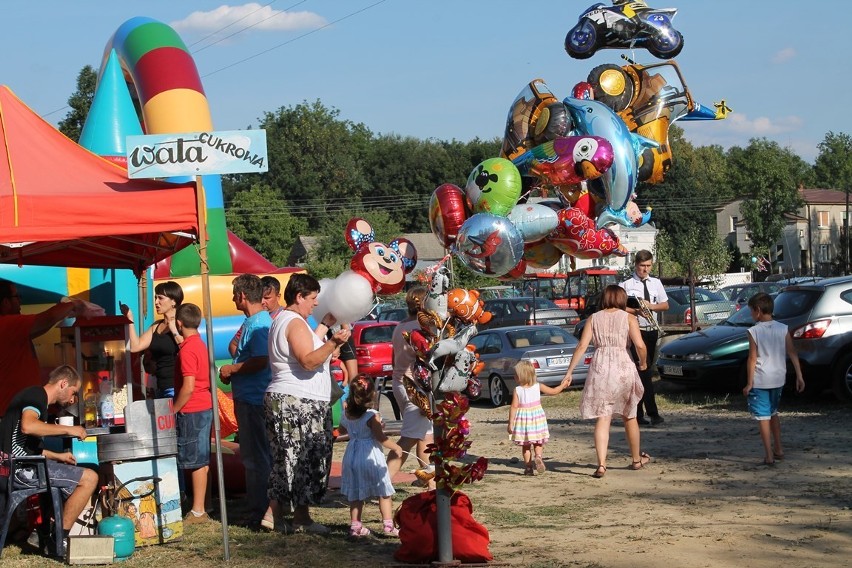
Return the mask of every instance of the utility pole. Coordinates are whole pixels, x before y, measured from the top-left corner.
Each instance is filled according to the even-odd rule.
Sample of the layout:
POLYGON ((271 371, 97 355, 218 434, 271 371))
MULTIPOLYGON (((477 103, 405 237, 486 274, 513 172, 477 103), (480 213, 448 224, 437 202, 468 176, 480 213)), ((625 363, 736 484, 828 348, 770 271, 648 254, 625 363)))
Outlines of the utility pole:
POLYGON ((845 211, 843 245, 844 256, 843 275, 849 275, 849 258, 850 254, 849 247, 850 242, 849 235, 849 223, 850 201, 850 187, 847 185, 845 192, 845 211))

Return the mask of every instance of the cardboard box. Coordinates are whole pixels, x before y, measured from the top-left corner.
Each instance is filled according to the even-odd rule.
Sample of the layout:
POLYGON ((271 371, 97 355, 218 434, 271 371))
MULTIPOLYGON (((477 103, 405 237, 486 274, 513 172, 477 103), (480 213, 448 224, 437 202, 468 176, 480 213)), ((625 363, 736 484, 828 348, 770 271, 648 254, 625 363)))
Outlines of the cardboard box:
POLYGON ((95 536, 69 536, 66 551, 66 563, 72 565, 82 565, 109 564, 113 563, 114 557, 114 536, 99 535, 95 536))

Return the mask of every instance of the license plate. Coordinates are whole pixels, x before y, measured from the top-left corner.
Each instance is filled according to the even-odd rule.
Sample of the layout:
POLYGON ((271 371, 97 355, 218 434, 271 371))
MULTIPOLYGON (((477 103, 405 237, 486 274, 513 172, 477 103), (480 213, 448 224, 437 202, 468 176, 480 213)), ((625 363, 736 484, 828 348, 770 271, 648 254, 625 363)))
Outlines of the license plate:
POLYGON ((563 318, 561 319, 555 319, 547 320, 546 324, 550 325, 554 325, 558 326, 561 325, 565 325, 567 324, 567 320, 563 318))
POLYGON ((667 365, 663 365, 663 373, 667 375, 679 376, 683 376, 683 370, 681 366, 667 365))
POLYGON ((393 365, 391 364, 383 364, 382 366, 382 370, 383 372, 388 371, 392 371, 393 369, 393 365))
POLYGON ((562 366, 562 365, 566 366, 570 364, 572 357, 551 357, 547 358, 547 362, 548 366, 562 366))
POLYGON ((725 319, 728 315, 728 313, 726 312, 715 312, 707 314, 707 318, 711 320, 721 319, 725 319))

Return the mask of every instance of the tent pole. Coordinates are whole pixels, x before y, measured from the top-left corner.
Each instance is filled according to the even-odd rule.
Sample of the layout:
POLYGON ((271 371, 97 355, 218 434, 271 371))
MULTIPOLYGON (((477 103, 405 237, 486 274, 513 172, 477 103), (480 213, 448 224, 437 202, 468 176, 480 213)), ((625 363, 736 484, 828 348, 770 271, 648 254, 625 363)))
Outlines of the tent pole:
POLYGON ((203 303, 203 312, 206 325, 206 333, 209 363, 209 374, 211 390, 218 487, 221 519, 223 535, 224 561, 230 561, 229 535, 221 445, 221 429, 217 391, 216 373, 213 338, 212 319, 212 308, 210 296, 209 273, 209 265, 207 259, 207 251, 208 239, 206 223, 206 205, 202 180, 202 176, 196 176, 196 191, 199 237, 199 253, 203 303))

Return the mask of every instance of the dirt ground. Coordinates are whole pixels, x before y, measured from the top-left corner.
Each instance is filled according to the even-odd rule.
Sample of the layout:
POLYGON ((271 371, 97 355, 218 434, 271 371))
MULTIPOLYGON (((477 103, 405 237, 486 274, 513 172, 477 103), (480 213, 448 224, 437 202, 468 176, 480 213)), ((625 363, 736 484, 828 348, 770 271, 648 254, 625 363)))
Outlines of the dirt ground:
POLYGON ((642 429, 642 449, 653 456, 654 462, 639 472, 626 469, 630 460, 621 422, 612 424, 608 472, 602 480, 591 477, 594 470, 593 422, 579 419, 577 391, 546 398, 545 405, 552 438, 545 448, 546 474, 525 478, 519 449, 508 441, 505 427, 508 407, 494 409, 479 403, 467 414, 472 423, 472 454, 490 457, 490 467, 483 481, 464 489, 474 504, 474 516, 489 529, 495 563, 534 567, 586 566, 590 567, 649 566, 707 567, 852 566, 852 409, 829 398, 808 401, 782 400, 782 435, 786 456, 773 467, 762 466, 763 455, 756 423, 748 416, 743 396, 693 393, 663 386, 660 401, 665 424, 642 429))

